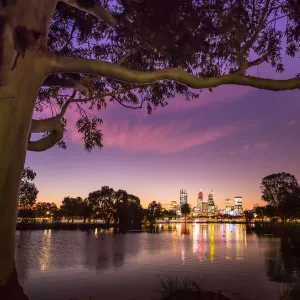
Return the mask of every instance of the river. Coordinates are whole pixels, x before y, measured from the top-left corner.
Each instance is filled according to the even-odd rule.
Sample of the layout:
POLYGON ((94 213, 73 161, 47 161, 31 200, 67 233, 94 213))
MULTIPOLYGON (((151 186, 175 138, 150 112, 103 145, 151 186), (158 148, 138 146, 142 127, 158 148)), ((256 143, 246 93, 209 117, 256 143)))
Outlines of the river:
POLYGON ((160 285, 160 278, 164 280, 186 277, 197 280, 201 285, 226 292, 231 299, 248 300, 260 299, 269 300, 279 300, 281 295, 298 277, 300 266, 299 259, 282 254, 280 250, 280 239, 271 237, 258 237, 254 234, 247 234, 244 224, 190 224, 185 229, 184 224, 160 225, 160 232, 155 234, 142 233, 115 234, 103 230, 83 231, 16 231, 16 264, 19 280, 30 300, 68 300, 72 299, 88 300, 91 296, 93 300, 147 300, 156 295, 160 285))

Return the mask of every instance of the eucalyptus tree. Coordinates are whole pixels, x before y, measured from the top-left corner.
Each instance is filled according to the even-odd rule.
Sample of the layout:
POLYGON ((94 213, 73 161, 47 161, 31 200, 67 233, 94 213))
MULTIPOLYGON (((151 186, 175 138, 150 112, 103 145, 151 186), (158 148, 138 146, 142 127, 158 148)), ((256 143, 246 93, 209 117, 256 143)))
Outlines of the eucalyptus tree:
POLYGON ((201 89, 211 89, 221 85, 235 84, 276 91, 300 88, 300 80, 296 74, 293 78, 279 80, 250 76, 247 70, 264 62, 270 64, 278 73, 284 70, 282 59, 284 53, 293 57, 298 56, 300 36, 299 32, 300 8, 297 0, 195 0, 118 0, 0 0, 0 222, 0 284, 6 283, 13 269, 14 241, 16 215, 18 204, 18 194, 26 151, 44 151, 56 145, 66 147, 63 138, 67 121, 65 113, 70 106, 78 110, 77 131, 82 134, 86 150, 102 147, 102 134, 99 126, 103 120, 98 117, 91 115, 89 111, 101 110, 112 101, 134 109, 144 106, 150 112, 157 107, 167 105, 167 100, 179 94, 189 100, 199 96, 201 89), (54 112, 52 117, 45 119, 33 119, 34 111, 42 111, 47 107, 54 112), (32 139, 32 134, 38 133, 37 139, 32 139))

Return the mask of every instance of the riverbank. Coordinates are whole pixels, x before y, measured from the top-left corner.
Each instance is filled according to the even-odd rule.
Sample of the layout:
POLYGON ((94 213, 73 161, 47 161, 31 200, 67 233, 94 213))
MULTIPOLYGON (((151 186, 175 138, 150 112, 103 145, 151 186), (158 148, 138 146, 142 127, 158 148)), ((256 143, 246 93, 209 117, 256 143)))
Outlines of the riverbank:
POLYGON ((254 226, 247 226, 247 230, 250 231, 254 232, 259 235, 272 235, 277 237, 281 237, 291 233, 295 233, 296 232, 300 234, 300 224, 296 223, 277 224, 267 223, 255 223, 254 226))

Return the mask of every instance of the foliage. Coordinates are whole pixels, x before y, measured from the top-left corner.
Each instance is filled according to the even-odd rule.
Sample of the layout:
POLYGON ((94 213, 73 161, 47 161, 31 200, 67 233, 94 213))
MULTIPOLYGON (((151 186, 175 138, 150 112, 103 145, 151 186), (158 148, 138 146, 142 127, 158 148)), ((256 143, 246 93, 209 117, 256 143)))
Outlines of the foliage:
POLYGON ((247 221, 250 222, 251 222, 254 217, 253 212, 248 210, 245 210, 244 213, 244 215, 247 221))
POLYGON ((168 219, 176 219, 177 217, 177 215, 175 211, 171 210, 169 210, 163 209, 162 213, 162 217, 168 219))
POLYGON ((159 277, 161 287, 156 296, 155 299, 160 300, 190 300, 194 299, 221 300, 230 300, 226 296, 222 295, 218 290, 217 292, 208 289, 204 281, 205 280, 192 280, 187 277, 183 277, 182 279, 178 279, 177 277, 174 279, 170 277, 168 280, 163 280, 159 277))
POLYGON ((276 215, 282 217, 282 218, 294 216, 297 212, 297 210, 300 206, 300 188, 296 179, 295 176, 288 173, 283 172, 264 177, 261 184, 262 195, 262 199, 268 203, 270 203, 264 209, 261 213, 271 218, 276 215))
POLYGON ((191 212, 191 208, 189 204, 188 203, 184 203, 186 204, 183 204, 181 208, 181 212, 185 217, 186 218, 191 212))
POLYGON ((162 216, 162 207, 160 202, 153 201, 148 205, 147 216, 146 214, 147 220, 151 223, 149 224, 154 224, 158 218, 159 220, 162 216))
POLYGON ((288 173, 283 172, 281 173, 274 174, 264 177, 262 180, 261 187, 262 195, 262 199, 267 202, 273 207, 278 208, 281 202, 285 200, 283 199, 290 194, 294 193, 295 191, 299 189, 299 186, 295 176, 288 173))
POLYGON ((82 207, 83 199, 80 197, 75 198, 69 197, 65 197, 62 202, 61 208, 62 214, 68 217, 68 223, 71 218, 73 224, 73 222, 75 217, 79 217, 82 215, 82 211, 83 205, 82 207))
POLYGON ((115 191, 111 188, 107 186, 103 186, 100 191, 95 191, 89 194, 88 199, 91 203, 94 203, 94 209, 96 209, 99 218, 100 218, 105 221, 106 225, 112 222, 114 216, 115 210, 115 205, 114 201, 115 195, 115 191))
POLYGON ((37 189, 34 183, 30 182, 35 179, 36 175, 36 174, 33 170, 28 167, 25 167, 22 174, 22 178, 20 187, 19 198, 19 208, 18 213, 19 217, 23 219, 23 221, 26 221, 34 217, 34 213, 33 209, 36 202, 36 199, 39 191, 37 189))
POLYGON ((37 202, 35 208, 35 216, 39 218, 44 218, 53 216, 57 211, 58 209, 55 203, 43 202, 37 202))
MULTIPOLYGON (((198 77, 214 79, 219 76, 229 75, 242 76, 237 84, 251 85, 249 77, 245 77, 249 68, 266 62, 278 72, 285 71, 282 58, 285 54, 293 58, 299 54, 300 38, 299 30, 300 10, 296 0, 253 0, 234 0, 204 1, 172 0, 152 1, 141 0, 122 1, 124 8, 119 1, 90 0, 84 7, 75 8, 62 1, 58 3, 48 34, 48 46, 51 53, 61 56, 101 60, 121 65, 131 70, 152 71, 168 68, 178 68, 198 77), (90 14, 84 13, 95 5, 102 5, 111 13, 110 17, 100 21, 90 14), (113 28, 108 24, 117 23, 113 28), (277 19, 286 20, 279 23, 277 19), (107 21, 114 18, 115 22, 107 21)), ((76 97, 72 100, 64 85, 49 86, 45 84, 41 90, 35 108, 39 112, 48 107, 61 109, 69 100, 74 101, 78 117, 76 128, 81 135, 87 152, 102 146, 101 118, 97 117, 97 110, 103 110, 111 101, 127 107, 139 108, 143 106, 150 113, 158 107, 166 107, 168 100, 180 95, 189 100, 200 97, 201 89, 191 90, 180 76, 174 76, 179 81, 155 80, 154 84, 140 85, 138 73, 125 82, 115 77, 117 73, 110 76, 83 75, 84 71, 76 73, 70 71, 53 74, 48 78, 58 80, 75 80, 78 84, 76 97)), ((259 88, 267 88, 266 82, 258 77, 255 83, 259 88)), ((217 85, 213 82, 203 87, 211 89, 217 85)), ((270 89, 281 89, 275 81, 270 89)), ((68 120, 62 119, 62 123, 65 128, 68 120)), ((65 146, 64 142, 60 141, 59 146, 65 146)))
POLYGON ((116 195, 115 210, 115 219, 116 223, 118 223, 120 227, 124 229, 132 227, 140 227, 144 217, 144 212, 140 204, 140 199, 134 195, 130 194, 123 190, 118 190, 115 195, 116 195))

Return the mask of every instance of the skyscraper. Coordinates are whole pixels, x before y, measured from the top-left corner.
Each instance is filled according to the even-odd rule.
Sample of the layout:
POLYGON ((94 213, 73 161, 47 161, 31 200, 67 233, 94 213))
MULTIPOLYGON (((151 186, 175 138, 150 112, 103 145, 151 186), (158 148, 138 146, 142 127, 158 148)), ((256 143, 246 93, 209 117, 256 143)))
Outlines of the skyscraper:
POLYGON ((213 196, 213 191, 211 191, 208 196, 208 216, 211 217, 209 216, 214 216, 215 212, 215 208, 213 196))
POLYGON ((188 202, 188 195, 186 190, 185 189, 181 189, 180 192, 180 207, 181 207, 188 202))
POLYGON ((176 211, 177 207, 177 201, 171 201, 170 211, 171 210, 176 211))
POLYGON ((229 212, 231 209, 231 199, 227 198, 225 201, 225 213, 228 214, 229 214, 229 212))
POLYGON ((203 199, 202 204, 202 212, 200 214, 201 216, 206 217, 208 216, 208 203, 206 199, 203 199))
POLYGON ((235 202, 235 212, 237 216, 239 216, 243 215, 242 197, 241 196, 237 196, 234 198, 235 202))
POLYGON ((202 214, 203 196, 203 192, 200 190, 198 194, 197 205, 198 210, 199 208, 199 214, 202 214))

